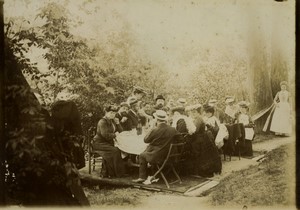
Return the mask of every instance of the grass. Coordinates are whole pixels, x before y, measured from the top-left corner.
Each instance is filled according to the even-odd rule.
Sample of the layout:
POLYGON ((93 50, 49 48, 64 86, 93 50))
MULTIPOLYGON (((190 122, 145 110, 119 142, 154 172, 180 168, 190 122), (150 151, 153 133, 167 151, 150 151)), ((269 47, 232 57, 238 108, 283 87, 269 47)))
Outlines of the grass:
POLYGON ((124 206, 135 206, 139 204, 141 204, 141 197, 146 197, 154 194, 153 192, 132 188, 118 188, 106 186, 96 186, 92 187, 84 187, 84 190, 90 202, 91 206, 124 206))
POLYGON ((243 205, 252 206, 281 206, 294 205, 295 183, 294 179, 295 173, 295 155, 293 151, 294 144, 290 144, 288 145, 282 146, 274 150, 267 154, 265 160, 258 165, 251 166, 247 169, 235 172, 222 180, 218 186, 206 193, 209 194, 210 203, 213 205, 226 205, 239 206, 243 205))

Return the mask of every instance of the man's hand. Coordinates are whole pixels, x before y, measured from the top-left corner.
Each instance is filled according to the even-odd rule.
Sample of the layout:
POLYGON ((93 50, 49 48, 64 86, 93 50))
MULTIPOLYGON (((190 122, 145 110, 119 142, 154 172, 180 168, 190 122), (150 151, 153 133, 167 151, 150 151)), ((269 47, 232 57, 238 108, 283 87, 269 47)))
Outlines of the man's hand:
POLYGON ((121 123, 120 122, 118 118, 114 118, 114 122, 117 124, 121 123))
POLYGON ((122 123, 126 122, 128 118, 127 117, 123 117, 121 120, 122 123))
POLYGON ((154 120, 150 121, 150 129, 152 129, 156 127, 157 125, 157 119, 152 119, 154 120))

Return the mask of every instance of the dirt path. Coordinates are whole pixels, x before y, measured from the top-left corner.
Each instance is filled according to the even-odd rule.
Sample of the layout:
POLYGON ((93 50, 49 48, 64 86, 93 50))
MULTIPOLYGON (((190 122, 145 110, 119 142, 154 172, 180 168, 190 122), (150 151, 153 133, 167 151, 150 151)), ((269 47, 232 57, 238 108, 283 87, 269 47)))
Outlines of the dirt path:
MULTIPOLYGON (((234 171, 238 171, 247 168, 251 165, 253 165, 257 164, 257 158, 249 159, 245 158, 241 158, 241 160, 238 159, 238 157, 232 157, 232 161, 227 161, 223 162, 222 169, 222 174, 218 176, 215 176, 214 179, 220 180, 224 178, 230 174, 234 171)), ((290 143, 294 141, 295 141, 295 137, 277 137, 270 140, 265 141, 256 143, 253 144, 253 151, 261 151, 268 152, 283 145, 290 143)))
MULTIPOLYGON (((174 195, 167 195, 160 194, 147 197, 143 197, 142 203, 135 208, 142 209, 177 209, 185 209, 183 210, 192 209, 204 209, 213 208, 208 203, 208 197, 190 197, 174 195)), ((257 164, 257 158, 251 159, 241 158, 241 160, 238 159, 238 157, 232 157, 232 161, 227 161, 223 162, 223 167, 222 174, 213 178, 215 180, 220 180, 227 176, 233 172, 247 168, 251 165, 257 164)), ((285 137, 283 138, 274 138, 270 140, 262 142, 254 143, 253 148, 254 151, 264 151, 268 152, 282 145, 290 143, 295 141, 295 137, 285 137)))
POLYGON ((259 143, 253 144, 253 150, 256 151, 270 151, 282 145, 295 141, 295 136, 290 136, 292 137, 278 137, 274 138, 269 141, 257 142, 259 143))

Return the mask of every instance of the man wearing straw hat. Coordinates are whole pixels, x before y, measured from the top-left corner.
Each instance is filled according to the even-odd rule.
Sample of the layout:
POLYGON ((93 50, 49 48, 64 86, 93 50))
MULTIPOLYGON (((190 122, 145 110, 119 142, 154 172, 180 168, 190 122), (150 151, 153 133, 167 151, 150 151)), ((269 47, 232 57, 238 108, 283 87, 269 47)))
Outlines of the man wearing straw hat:
POLYGON ((129 103, 130 108, 128 112, 128 116, 131 127, 131 129, 135 129, 138 125, 140 121, 140 117, 138 113, 139 113, 139 107, 137 98, 133 97, 129 97, 127 101, 128 105, 129 103))
POLYGON ((149 144, 145 151, 139 155, 139 161, 140 165, 139 170, 139 178, 132 181, 137 183, 144 182, 147 177, 147 163, 159 163, 163 162, 166 157, 169 147, 175 135, 177 135, 180 133, 176 129, 172 127, 167 124, 168 117, 166 112, 162 110, 158 110, 153 114, 156 121, 156 127, 151 130, 144 138, 144 142, 149 144))

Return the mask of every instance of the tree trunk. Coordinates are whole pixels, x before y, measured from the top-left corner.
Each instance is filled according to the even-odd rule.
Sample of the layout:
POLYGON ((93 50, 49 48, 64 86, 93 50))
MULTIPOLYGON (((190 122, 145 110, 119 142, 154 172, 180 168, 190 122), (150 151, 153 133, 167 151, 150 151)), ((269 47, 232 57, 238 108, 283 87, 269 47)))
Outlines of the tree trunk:
MULTIPOLYGON (((252 104, 251 110, 252 114, 254 114, 268 107, 272 104, 273 100, 270 77, 270 67, 266 64, 268 64, 268 57, 266 38, 264 35, 266 34, 263 30, 264 27, 259 19, 255 18, 260 11, 254 5, 251 11, 251 7, 248 7, 249 20, 247 24, 249 25, 248 40, 248 49, 249 47, 248 56, 248 71, 249 75, 250 95, 251 104, 252 104)), ((266 114, 255 122, 258 133, 261 131, 267 118, 266 114)))
POLYGON ((3 6, 4 0, 0 0, 0 56, 1 54, 0 61, 0 98, 1 96, 0 103, 0 190, 0 206, 5 205, 5 175, 5 153, 4 155, 6 141, 5 143, 5 133, 5 129, 4 125, 5 125, 4 121, 5 121, 4 117, 4 113, 5 87, 4 81, 5 76, 4 69, 4 27, 3 10, 3 6))
POLYGON ((274 4, 272 10, 272 50, 271 59, 272 57, 271 64, 271 80, 272 94, 274 98, 276 94, 280 89, 280 82, 284 80, 288 82, 288 70, 286 53, 284 52, 288 50, 288 49, 286 41, 289 30, 285 30, 286 24, 284 23, 285 19, 286 12, 282 9, 284 5, 280 4, 274 4))

